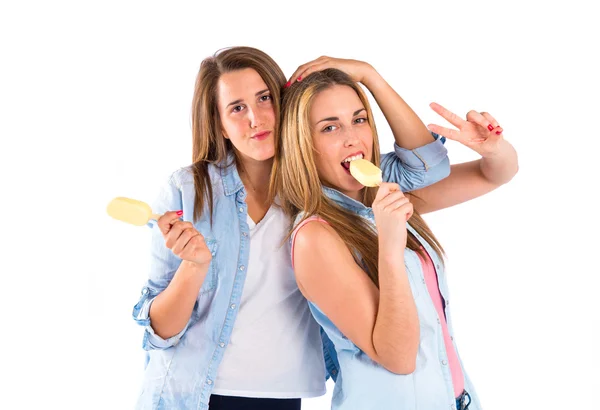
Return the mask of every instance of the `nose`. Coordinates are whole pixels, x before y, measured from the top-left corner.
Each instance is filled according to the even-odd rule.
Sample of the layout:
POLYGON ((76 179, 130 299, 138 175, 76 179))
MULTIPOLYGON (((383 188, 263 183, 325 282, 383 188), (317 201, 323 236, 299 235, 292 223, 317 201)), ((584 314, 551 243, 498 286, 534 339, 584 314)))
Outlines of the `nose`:
POLYGON ((248 118, 250 122, 250 127, 254 129, 258 128, 263 125, 264 125, 265 120, 263 115, 259 109, 255 108, 249 108, 248 111, 248 118))
POLYGON ((344 135, 344 147, 351 147, 359 144, 359 136, 358 134, 360 131, 350 128, 351 129, 347 129, 344 135))

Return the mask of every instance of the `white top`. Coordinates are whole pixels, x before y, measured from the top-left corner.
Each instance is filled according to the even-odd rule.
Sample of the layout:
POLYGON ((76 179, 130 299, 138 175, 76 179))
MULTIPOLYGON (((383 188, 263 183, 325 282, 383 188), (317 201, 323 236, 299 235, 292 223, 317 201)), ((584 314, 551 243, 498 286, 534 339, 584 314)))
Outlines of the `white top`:
POLYGON ((298 288, 291 265, 289 240, 282 244, 289 226, 289 220, 278 206, 272 206, 261 221, 256 225, 248 215, 247 221, 250 229, 250 252, 247 272, 239 309, 230 341, 218 370, 213 393, 228 396, 271 398, 309 398, 325 394, 325 368, 319 327, 309 310, 308 304, 298 288))

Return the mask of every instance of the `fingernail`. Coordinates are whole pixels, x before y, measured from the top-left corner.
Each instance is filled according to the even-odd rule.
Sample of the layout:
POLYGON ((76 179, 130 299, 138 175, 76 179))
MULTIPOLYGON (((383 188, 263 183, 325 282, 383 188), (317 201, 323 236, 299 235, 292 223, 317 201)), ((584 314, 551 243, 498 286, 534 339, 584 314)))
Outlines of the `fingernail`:
POLYGON ((489 130, 490 131, 492 131, 494 128, 490 123, 487 127, 489 130))
POLYGON ((502 134, 503 130, 502 128, 498 128, 500 129, 496 131, 497 136, 498 135, 502 134))
POLYGON ((284 88, 288 88, 291 84, 291 81, 289 81, 285 84, 284 88))
POLYGON ((180 216, 184 213, 182 212, 184 211, 180 210, 175 213, 179 216, 180 216))
POLYGON ((297 81, 301 81, 302 79, 302 78, 300 75, 297 80, 297 81))

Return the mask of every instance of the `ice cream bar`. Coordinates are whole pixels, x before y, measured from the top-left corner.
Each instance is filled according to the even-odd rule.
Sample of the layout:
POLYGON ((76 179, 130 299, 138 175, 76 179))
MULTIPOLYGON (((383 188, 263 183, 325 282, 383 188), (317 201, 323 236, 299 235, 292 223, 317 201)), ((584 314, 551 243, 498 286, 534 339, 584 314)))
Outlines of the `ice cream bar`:
POLYGON ((349 169, 352 176, 359 182, 364 186, 373 187, 381 185, 382 181, 382 171, 376 166, 370 162, 364 159, 358 159, 350 162, 350 166, 349 169))
POLYGON ((116 197, 107 205, 107 212, 112 218, 138 226, 142 226, 148 223, 152 219, 158 219, 162 215, 153 214, 151 207, 144 202, 124 197, 116 197))

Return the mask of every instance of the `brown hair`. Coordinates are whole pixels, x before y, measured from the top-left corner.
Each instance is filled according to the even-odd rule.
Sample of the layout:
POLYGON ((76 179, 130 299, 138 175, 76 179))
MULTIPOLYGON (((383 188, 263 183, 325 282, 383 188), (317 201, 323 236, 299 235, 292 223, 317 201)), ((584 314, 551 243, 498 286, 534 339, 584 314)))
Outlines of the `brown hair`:
POLYGON ((192 167, 195 189, 194 221, 202 216, 206 199, 212 224, 213 213, 213 192, 208 170, 208 164, 222 165, 233 148, 231 142, 222 135, 221 126, 217 102, 218 83, 222 74, 248 68, 254 69, 261 77, 270 91, 276 119, 275 132, 279 127, 279 121, 281 106, 281 91, 286 79, 281 69, 272 58, 265 53, 257 49, 249 47, 232 47, 216 53, 202 61, 196 80, 192 106, 193 163, 192 167))
MULTIPOLYGON (((283 209, 294 220, 300 212, 304 212, 302 220, 314 215, 318 216, 328 222, 345 243, 359 265, 361 265, 376 285, 378 285, 378 241, 376 232, 369 222, 352 212, 343 208, 327 197, 324 193, 315 163, 312 135, 309 119, 310 109, 315 98, 319 93, 336 85, 348 86, 357 93, 367 112, 368 121, 373 133, 372 162, 379 167, 380 161, 380 149, 372 111, 367 98, 360 86, 341 70, 327 69, 311 74, 284 92, 283 103, 283 114, 281 122, 280 138, 275 140, 275 156, 271 181, 271 192, 279 195, 283 209)), ((421 216, 415 211, 408 222, 433 248, 439 255, 443 255, 443 249, 421 216)), ((376 196, 377 188, 364 187, 361 201, 367 206, 371 206, 376 196)), ((419 241, 409 231, 407 247, 417 252, 422 253, 419 241)), ((288 239, 293 230, 293 226, 289 232, 288 239)))

